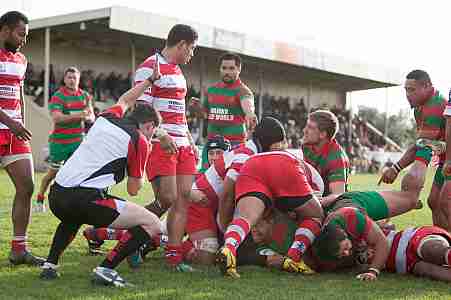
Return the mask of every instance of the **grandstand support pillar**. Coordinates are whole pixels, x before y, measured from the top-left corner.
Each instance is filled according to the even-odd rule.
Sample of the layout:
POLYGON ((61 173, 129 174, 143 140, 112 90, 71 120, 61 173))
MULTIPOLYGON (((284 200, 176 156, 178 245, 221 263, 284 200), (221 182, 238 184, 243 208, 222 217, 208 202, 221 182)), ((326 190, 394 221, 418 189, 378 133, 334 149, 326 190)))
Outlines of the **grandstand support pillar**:
POLYGON ((307 112, 310 113, 311 107, 312 106, 311 101, 312 93, 313 89, 313 85, 311 80, 309 80, 309 83, 307 97, 307 112))
POLYGON ((45 28, 45 44, 44 51, 45 49, 44 56, 44 63, 45 67, 44 82, 44 107, 46 110, 48 106, 49 96, 49 87, 50 67, 50 27, 45 28))
MULTIPOLYGON (((200 55, 200 63, 199 82, 199 87, 200 91, 199 95, 201 100, 204 99, 204 78, 206 74, 205 73, 205 57, 204 55, 200 55)), ((205 120, 204 118, 200 118, 199 129, 199 136, 201 141, 203 141, 204 131, 204 124, 205 120)))
POLYGON ((258 92, 259 96, 258 103, 258 118, 261 119, 263 114, 263 71, 260 67, 259 69, 258 76, 258 92))
POLYGON ((135 45, 133 41, 130 42, 131 58, 131 66, 132 74, 135 74, 136 70, 136 50, 135 45))

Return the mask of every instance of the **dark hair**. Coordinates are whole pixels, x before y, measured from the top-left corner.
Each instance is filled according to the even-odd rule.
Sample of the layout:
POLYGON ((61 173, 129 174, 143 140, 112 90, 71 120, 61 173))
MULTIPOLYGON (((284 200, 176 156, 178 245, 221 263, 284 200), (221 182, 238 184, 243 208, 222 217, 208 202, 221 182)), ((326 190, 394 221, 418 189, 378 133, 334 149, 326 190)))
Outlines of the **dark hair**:
POLYGON ((221 149, 225 151, 229 151, 231 148, 231 144, 229 140, 220 135, 216 135, 208 140, 206 147, 207 151, 214 149, 221 149))
POLYGON ((326 132, 329 139, 330 139, 334 138, 339 128, 339 122, 335 114, 330 111, 326 110, 319 110, 312 112, 308 117, 308 118, 316 123, 320 131, 324 132, 325 131, 326 132))
POLYGON ((229 52, 224 54, 220 57, 220 63, 225 60, 234 60, 236 66, 241 67, 242 62, 241 57, 237 54, 229 52))
POLYGON ((312 247, 314 251, 319 257, 331 260, 333 259, 337 259, 339 254, 340 246, 340 242, 348 238, 346 232, 340 228, 334 223, 332 222, 323 227, 319 236, 315 240, 312 247))
POLYGON ((280 142, 286 139, 286 135, 285 130, 281 122, 275 118, 271 117, 264 117, 257 125, 253 133, 253 139, 255 143, 260 147, 259 152, 264 152, 269 151, 270 146, 275 143, 280 142))
POLYGON ((162 119, 161 116, 158 111, 157 111, 150 105, 146 103, 137 103, 132 111, 128 114, 127 118, 131 120, 132 120, 138 124, 142 124, 148 122, 154 122, 154 126, 156 127, 160 125, 162 119))
POLYGON ((30 23, 29 22, 28 19, 25 15, 20 12, 16 11, 9 11, 1 16, 0 19, 0 30, 4 27, 2 26, 7 26, 11 28, 13 28, 21 21, 22 21, 26 24, 30 23))
POLYGON ((196 30, 190 26, 189 25, 181 24, 175 24, 171 29, 168 34, 167 40, 166 41, 166 45, 167 47, 171 47, 176 45, 181 41, 185 41, 190 44, 195 42, 198 38, 198 34, 196 30))
POLYGON ((72 66, 69 67, 64 70, 64 78, 67 74, 68 73, 76 73, 80 74, 80 72, 76 67, 72 66))
POLYGON ((406 79, 411 79, 431 84, 431 80, 429 75, 426 71, 422 70, 413 70, 407 74, 406 79))

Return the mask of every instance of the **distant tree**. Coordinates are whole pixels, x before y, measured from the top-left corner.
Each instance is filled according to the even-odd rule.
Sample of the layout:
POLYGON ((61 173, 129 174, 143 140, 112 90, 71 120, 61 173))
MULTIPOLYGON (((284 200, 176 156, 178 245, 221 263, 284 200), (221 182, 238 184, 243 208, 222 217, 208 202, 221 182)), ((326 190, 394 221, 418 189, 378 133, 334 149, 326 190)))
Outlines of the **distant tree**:
MULTIPOLYGON (((388 137, 395 141, 399 145, 404 148, 411 144, 415 141, 416 135, 416 128, 414 119, 410 116, 410 112, 407 110, 400 110, 398 114, 389 116, 388 121, 388 137)), ((378 111, 377 109, 364 106, 359 106, 359 110, 358 115, 362 120, 367 121, 383 133, 385 129, 385 120, 386 114, 378 111)))

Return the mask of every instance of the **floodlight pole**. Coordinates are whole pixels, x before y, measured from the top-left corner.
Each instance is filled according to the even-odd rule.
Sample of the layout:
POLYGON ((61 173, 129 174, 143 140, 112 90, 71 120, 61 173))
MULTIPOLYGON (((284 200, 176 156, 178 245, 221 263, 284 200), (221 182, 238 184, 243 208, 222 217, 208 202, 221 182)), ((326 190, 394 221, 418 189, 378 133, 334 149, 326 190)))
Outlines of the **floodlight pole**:
POLYGON ((44 62, 45 66, 44 81, 44 107, 46 110, 48 106, 49 96, 49 85, 50 69, 49 64, 50 66, 50 27, 46 27, 48 28, 45 28, 45 45, 44 62))
POLYGON ((385 141, 385 140, 388 136, 388 132, 389 128, 388 125, 389 121, 388 110, 388 88, 389 87, 385 88, 385 115, 384 138, 384 143, 385 141))

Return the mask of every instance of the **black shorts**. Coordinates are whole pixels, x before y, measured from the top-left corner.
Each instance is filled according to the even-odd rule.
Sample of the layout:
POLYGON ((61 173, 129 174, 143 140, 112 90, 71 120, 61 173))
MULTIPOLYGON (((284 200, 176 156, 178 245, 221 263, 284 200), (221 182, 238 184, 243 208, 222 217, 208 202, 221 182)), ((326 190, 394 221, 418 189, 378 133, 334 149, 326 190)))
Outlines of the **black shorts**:
POLYGON ((63 187, 55 183, 51 187, 48 198, 50 208, 53 214, 64 223, 79 224, 88 224, 97 227, 107 227, 119 216, 121 211, 125 206, 125 200, 109 195, 105 191, 97 189, 79 187, 69 188, 63 187))

